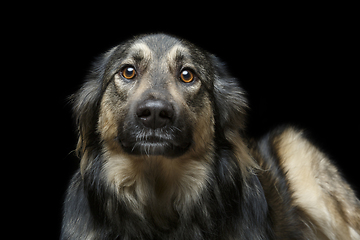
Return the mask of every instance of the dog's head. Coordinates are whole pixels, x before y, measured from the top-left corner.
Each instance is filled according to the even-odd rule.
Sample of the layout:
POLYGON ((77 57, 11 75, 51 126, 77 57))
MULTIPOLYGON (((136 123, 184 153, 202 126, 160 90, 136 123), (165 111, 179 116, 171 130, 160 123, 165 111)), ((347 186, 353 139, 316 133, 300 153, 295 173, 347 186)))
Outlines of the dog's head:
POLYGON ((103 55, 95 64, 89 76, 88 80, 74 97, 74 108, 80 136, 78 147, 80 154, 92 154, 91 152, 105 147, 107 151, 134 157, 148 157, 161 156, 172 159, 187 156, 203 155, 207 152, 211 152, 214 148, 216 137, 230 142, 243 126, 246 103, 243 91, 240 87, 238 81, 229 75, 225 66, 214 56, 185 41, 163 34, 156 34, 137 37, 114 48, 103 55))

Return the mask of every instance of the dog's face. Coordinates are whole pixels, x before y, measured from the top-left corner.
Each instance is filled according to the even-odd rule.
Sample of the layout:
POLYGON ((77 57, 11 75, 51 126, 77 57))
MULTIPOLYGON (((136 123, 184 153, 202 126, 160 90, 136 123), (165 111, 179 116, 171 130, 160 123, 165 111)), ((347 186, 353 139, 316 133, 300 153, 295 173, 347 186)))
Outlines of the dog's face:
POLYGON ((162 38, 158 36, 150 36, 137 40, 128 46, 119 47, 115 52, 121 52, 121 57, 117 59, 116 65, 117 69, 115 74, 107 85, 100 107, 99 125, 98 130, 105 141, 113 147, 119 147, 128 154, 141 155, 161 155, 172 158, 182 155, 197 144, 194 138, 200 138, 202 142, 213 138, 213 128, 214 124, 212 108, 209 92, 213 80, 207 71, 204 71, 204 65, 210 67, 206 56, 182 44, 178 40, 171 38, 162 38), (205 128, 203 131, 196 128, 205 128))
POLYGON ((162 34, 140 36, 114 48, 102 56, 95 66, 89 80, 78 93, 75 104, 75 112, 78 121, 80 133, 79 149, 86 153, 86 149, 101 142, 110 151, 135 157, 145 157, 162 156, 168 158, 177 158, 181 156, 202 156, 207 152, 212 152, 217 128, 222 130, 224 135, 233 132, 242 126, 244 109, 246 105, 243 92, 236 81, 228 75, 224 66, 215 57, 187 42, 162 34))

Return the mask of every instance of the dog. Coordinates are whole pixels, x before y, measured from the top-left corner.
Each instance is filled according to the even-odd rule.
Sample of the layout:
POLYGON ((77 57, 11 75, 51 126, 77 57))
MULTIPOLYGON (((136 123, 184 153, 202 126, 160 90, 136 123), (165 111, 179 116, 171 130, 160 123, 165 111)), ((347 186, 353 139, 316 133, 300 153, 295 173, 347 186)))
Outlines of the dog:
POLYGON ((67 191, 65 202, 61 239, 144 239, 148 240, 173 239, 211 240, 228 239, 360 239, 360 203, 354 192, 325 154, 308 140, 303 130, 285 126, 275 129, 257 141, 246 138, 245 123, 248 102, 238 80, 231 76, 226 67, 217 57, 182 39, 164 34, 150 34, 135 37, 109 50, 97 60, 80 90, 71 97, 79 136, 76 152, 81 159, 79 169, 73 177, 67 191))

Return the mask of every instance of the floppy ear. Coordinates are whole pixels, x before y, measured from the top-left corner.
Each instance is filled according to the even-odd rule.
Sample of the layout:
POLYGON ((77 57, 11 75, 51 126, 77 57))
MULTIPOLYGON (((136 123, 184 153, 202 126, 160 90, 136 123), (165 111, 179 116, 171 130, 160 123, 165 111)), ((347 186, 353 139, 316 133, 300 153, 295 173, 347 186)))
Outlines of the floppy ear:
POLYGON ((71 96, 71 100, 73 101, 73 110, 77 128, 79 138, 76 150, 77 154, 80 158, 84 155, 85 151, 89 145, 97 139, 96 132, 96 127, 99 109, 99 104, 101 96, 101 84, 96 78, 95 74, 92 73, 93 76, 86 81, 83 85, 78 92, 71 96))
POLYGON ((214 89, 214 95, 218 118, 217 118, 220 123, 220 126, 224 131, 228 129, 236 129, 241 130, 244 128, 246 113, 246 109, 248 108, 247 101, 245 97, 245 91, 241 88, 238 80, 230 75, 224 63, 220 62, 218 58, 214 56, 211 56, 213 66, 215 70, 214 89))
POLYGON ((106 80, 109 76, 106 75, 107 66, 110 60, 112 53, 116 47, 104 54, 94 63, 85 83, 83 85, 77 92, 70 97, 70 99, 73 104, 73 110, 79 137, 76 152, 81 159, 80 167, 82 175, 83 174, 90 157, 89 153, 94 153, 100 141, 97 131, 97 123, 98 121, 100 104, 103 92, 106 87, 106 80))
POLYGON ((227 146, 227 142, 233 147, 234 157, 238 163, 243 177, 250 177, 252 170, 248 170, 259 168, 258 166, 249 153, 248 148, 244 139, 244 135, 246 116, 246 111, 248 108, 245 92, 241 87, 238 80, 230 75, 225 65, 214 56, 212 56, 212 63, 215 70, 214 88, 215 108, 216 129, 218 132, 218 144, 225 146, 227 146), (228 140, 224 141, 223 137, 228 140))

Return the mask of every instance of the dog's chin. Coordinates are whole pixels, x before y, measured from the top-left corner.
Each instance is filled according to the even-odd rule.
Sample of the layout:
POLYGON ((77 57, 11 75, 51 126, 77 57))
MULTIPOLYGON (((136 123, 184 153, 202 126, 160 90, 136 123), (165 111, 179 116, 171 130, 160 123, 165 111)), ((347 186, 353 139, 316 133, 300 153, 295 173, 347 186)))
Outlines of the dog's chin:
POLYGON ((163 156, 169 158, 175 158, 180 156, 184 154, 188 149, 191 143, 172 143, 171 141, 165 140, 156 139, 152 138, 153 139, 149 139, 140 141, 132 141, 126 140, 120 141, 121 145, 125 152, 132 155, 145 156, 163 156))

